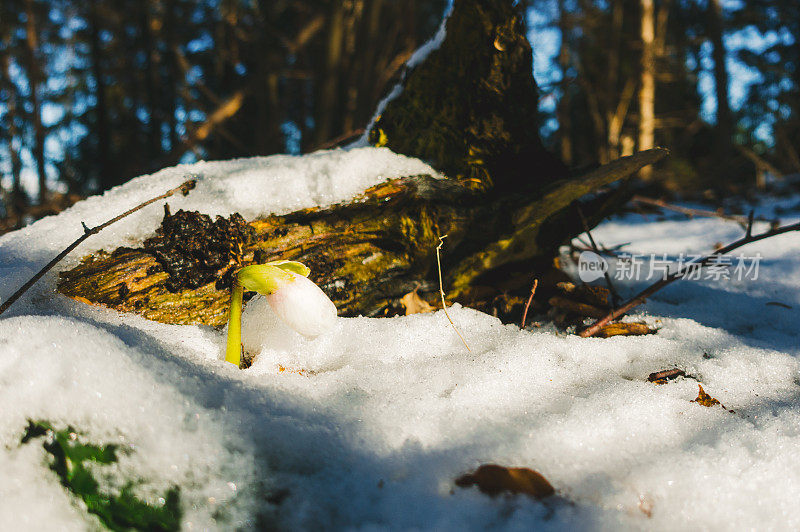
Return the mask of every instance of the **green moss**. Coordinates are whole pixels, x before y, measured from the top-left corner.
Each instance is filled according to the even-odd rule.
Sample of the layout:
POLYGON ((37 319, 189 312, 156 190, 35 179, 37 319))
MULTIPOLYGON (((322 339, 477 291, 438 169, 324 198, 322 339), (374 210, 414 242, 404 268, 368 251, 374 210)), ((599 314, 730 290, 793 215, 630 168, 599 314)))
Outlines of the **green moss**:
POLYGON ((134 484, 130 481, 116 494, 107 493, 102 490, 93 473, 93 464, 109 465, 117 462, 118 447, 112 444, 106 445, 97 445, 80 441, 75 431, 70 427, 59 430, 54 429, 50 423, 43 421, 30 421, 21 440, 24 445, 35 439, 44 438, 43 447, 52 457, 51 468, 70 492, 84 502, 88 511, 97 516, 104 525, 112 530, 153 530, 164 531, 179 530, 182 513, 180 507, 179 492, 178 488, 170 488, 163 498, 165 502, 160 506, 153 506, 139 499, 133 492, 134 484))

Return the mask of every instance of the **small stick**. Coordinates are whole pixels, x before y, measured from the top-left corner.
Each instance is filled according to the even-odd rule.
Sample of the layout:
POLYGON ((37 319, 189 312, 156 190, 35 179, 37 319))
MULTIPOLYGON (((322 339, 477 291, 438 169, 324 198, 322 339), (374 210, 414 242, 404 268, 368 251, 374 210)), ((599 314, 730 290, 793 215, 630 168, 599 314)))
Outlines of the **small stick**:
MULTIPOLYGON (((583 225, 585 233, 587 234, 593 249, 596 254, 601 255, 601 252, 592 235, 587 221, 579 204, 576 203, 576 208, 583 225)), ((612 308, 614 308, 618 305, 620 298, 613 284, 608 271, 604 271, 603 274, 612 297, 612 308)))
POLYGON ((653 382, 661 380, 670 380, 678 377, 679 376, 685 376, 685 371, 677 368, 666 370, 652 373, 648 376, 648 382, 653 382))
MULTIPOLYGON (((743 216, 729 215, 714 211, 690 208, 668 203, 662 200, 636 195, 631 200, 637 203, 651 205, 670 210, 684 214, 688 216, 715 217, 736 222, 743 226, 749 223, 752 218, 743 216)), ((761 217, 758 221, 771 221, 761 217)))
MULTIPOLYGON (((630 242, 617 245, 611 247, 603 246, 599 248, 599 254, 612 257, 615 257, 620 254, 624 252, 621 249, 631 244, 630 242)), ((575 237, 584 247, 573 245, 575 244, 570 243, 570 247, 572 251, 596 251, 583 241, 580 237, 575 237)))
POLYGON ((800 231, 800 222, 776 228, 754 236, 749 232, 741 239, 725 246, 699 260, 680 267, 674 272, 650 286, 620 306, 579 333, 580 337, 591 337, 598 333, 603 326, 616 319, 642 303, 652 294, 683 276, 688 267, 700 267, 704 266, 717 256, 723 255, 747 244, 789 232, 800 231))
POLYGON ((81 222, 84 231, 82 235, 60 253, 29 280, 24 285, 5 301, 0 306, 0 315, 4 312, 45 274, 73 250, 90 236, 96 234, 106 227, 151 204, 162 199, 169 197, 178 192, 180 192, 185 196, 196 186, 196 179, 191 179, 176 187, 158 196, 146 201, 98 226, 90 228, 83 222, 81 222))
POLYGON ((471 354, 471 350, 451 318, 448 313, 445 298, 445 294, 443 289, 440 256, 440 249, 442 248, 444 240, 448 235, 439 237, 439 243, 436 249, 437 262, 439 279, 440 293, 444 312, 451 325, 458 335, 462 342, 471 354))
POLYGON ((526 304, 522 318, 521 325, 521 329, 525 330, 526 319, 529 307, 535 294, 538 284, 538 279, 535 279, 532 287, 531 292, 526 304))

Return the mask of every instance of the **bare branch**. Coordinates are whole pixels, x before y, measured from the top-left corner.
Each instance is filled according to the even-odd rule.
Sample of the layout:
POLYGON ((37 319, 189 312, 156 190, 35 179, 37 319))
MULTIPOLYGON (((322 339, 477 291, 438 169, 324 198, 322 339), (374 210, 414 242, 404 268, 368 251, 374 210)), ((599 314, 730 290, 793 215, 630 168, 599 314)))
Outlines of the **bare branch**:
POLYGON ((538 286, 538 279, 535 279, 532 287, 531 292, 526 304, 522 318, 521 325, 521 329, 525 329, 526 320, 529 307, 535 294, 536 290, 538 286))
POLYGON ((632 309, 645 302, 649 296, 683 276, 690 268, 703 267, 717 257, 728 253, 747 244, 789 232, 800 231, 800 222, 776 228, 754 236, 749 232, 743 238, 725 246, 698 261, 694 261, 683 266, 647 288, 620 306, 579 333, 580 337, 590 337, 596 335, 603 326, 620 317, 632 309))
POLYGON ((98 233, 103 229, 139 210, 155 202, 173 195, 179 191, 185 196, 196 186, 196 180, 192 179, 156 197, 150 199, 96 227, 90 228, 82 221, 83 234, 79 237, 39 271, 18 290, 0 305, 0 315, 4 312, 45 274, 79 245, 90 236, 98 233))
MULTIPOLYGON (((685 207, 669 203, 659 199, 650 198, 645 196, 635 195, 631 200, 637 203, 650 205, 677 212, 684 214, 690 217, 714 217, 739 223, 742 227, 746 228, 750 218, 744 216, 730 215, 717 211, 698 209, 685 207)), ((771 220, 761 217, 757 218, 753 218, 753 220, 766 222, 775 223, 775 220, 771 220)))

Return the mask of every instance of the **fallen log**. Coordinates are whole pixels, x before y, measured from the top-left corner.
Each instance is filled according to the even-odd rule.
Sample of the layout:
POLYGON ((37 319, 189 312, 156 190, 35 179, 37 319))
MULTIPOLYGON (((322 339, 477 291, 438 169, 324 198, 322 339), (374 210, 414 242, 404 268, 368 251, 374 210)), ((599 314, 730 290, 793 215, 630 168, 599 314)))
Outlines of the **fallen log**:
MULTIPOLYGON (((543 149, 537 130, 537 92, 531 69, 532 57, 518 9, 510 0, 456 0, 447 24, 447 38, 422 62, 407 71, 400 94, 384 105, 367 136, 373 144, 424 159, 448 178, 423 175, 394 179, 378 185, 346 203, 245 222, 238 215, 214 221, 198 213, 166 213, 160 231, 138 249, 124 248, 87 257, 77 268, 61 273, 58 291, 68 296, 169 323, 223 325, 227 318, 232 272, 240 266, 274 260, 300 261, 311 267, 311 277, 338 306, 341 315, 382 315, 400 306, 401 297, 415 290, 437 292, 436 248, 440 236, 449 235, 441 258, 446 297, 484 309, 492 291, 527 290, 537 272, 549 267, 559 246, 584 230, 571 206, 575 201, 662 158, 667 150, 655 149, 622 158, 579 178, 569 179, 563 164, 543 149)), ((617 190, 593 196, 581 207, 591 225, 621 205, 628 196, 617 190)))

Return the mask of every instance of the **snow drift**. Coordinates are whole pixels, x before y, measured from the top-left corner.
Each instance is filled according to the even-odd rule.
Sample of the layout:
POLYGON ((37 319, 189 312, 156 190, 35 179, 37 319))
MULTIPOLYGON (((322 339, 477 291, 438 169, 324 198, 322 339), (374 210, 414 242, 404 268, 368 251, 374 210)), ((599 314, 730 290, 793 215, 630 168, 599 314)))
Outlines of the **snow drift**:
MULTIPOLYGON (((73 301, 55 292, 56 272, 51 272, 0 320, 0 519, 13 529, 84 529, 98 522, 59 482, 41 445, 19 444, 28 420, 47 420, 59 427, 72 426, 88 441, 118 444, 124 450, 117 464, 104 470, 101 481, 110 492, 133 478, 139 496, 157 506, 164 489, 179 485, 184 529, 256 528, 269 524, 282 528, 421 529, 727 529, 800 527, 800 345, 797 328, 800 299, 800 247, 791 233, 744 249, 764 256, 758 281, 679 282, 660 293, 637 316, 662 327, 656 336, 586 340, 545 327, 526 331, 457 305, 449 311, 473 351, 467 352, 442 312, 389 319, 338 318, 334 330, 310 341, 285 327, 261 297, 250 301, 244 313, 243 342, 259 356, 245 372, 223 362, 225 333, 207 327, 166 325, 73 301), (523 497, 495 498, 453 486, 455 477, 486 462, 537 469, 556 487, 557 496, 538 502, 523 497), (648 373, 679 366, 690 376, 658 386, 646 381, 648 373), (705 408, 693 402, 698 381, 727 407, 705 408)), ((278 156, 176 167, 144 176, 0 239, 0 264, 6 297, 81 232, 81 220, 92 226, 195 175, 199 186, 187 197, 169 199, 170 207, 224 215, 237 211, 248 218, 345 200, 386 178, 434 172, 425 163, 375 148, 320 152, 301 157, 278 156)), ((593 236, 608 245, 630 242, 627 248, 643 253, 701 253, 714 242, 740 237, 740 227, 721 220, 648 220, 632 217, 606 222, 593 236)), ((137 243, 154 231, 162 217, 157 203, 89 239, 57 269, 69 268, 90 251, 137 243)), ((618 287, 629 295, 641 285, 629 283, 618 287)))

